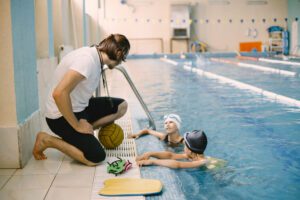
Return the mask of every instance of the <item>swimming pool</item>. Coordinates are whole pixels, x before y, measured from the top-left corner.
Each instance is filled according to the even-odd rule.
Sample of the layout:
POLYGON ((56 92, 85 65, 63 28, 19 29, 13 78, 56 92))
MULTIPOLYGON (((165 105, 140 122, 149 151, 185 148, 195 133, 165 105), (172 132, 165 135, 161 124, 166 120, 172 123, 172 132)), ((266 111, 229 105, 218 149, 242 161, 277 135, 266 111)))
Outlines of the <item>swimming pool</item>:
MULTIPOLYGON (((157 59, 135 59, 129 60, 126 67, 154 117, 158 130, 163 130, 162 121, 164 113, 176 113, 180 115, 183 121, 181 130, 182 134, 187 131, 195 129, 203 129, 208 137, 208 144, 205 154, 211 156, 224 159, 229 162, 226 167, 215 171, 211 171, 200 169, 180 169, 176 170, 155 166, 141 168, 142 176, 148 178, 158 178, 165 184, 163 195, 148 197, 148 199, 274 199, 300 199, 300 108, 282 104, 271 101, 258 94, 237 88, 184 69, 182 65, 190 62, 192 66, 220 75, 249 84, 299 100, 300 96, 300 87, 299 77, 282 77, 278 75, 263 73, 250 69, 236 67, 229 64, 216 63, 208 61, 196 66, 197 62, 192 58, 190 59, 172 59, 180 64, 175 66, 157 59)), ((154 137, 146 136, 136 140, 138 153, 156 150, 164 150, 166 147, 154 137)), ((148 125, 145 118, 139 121, 140 129, 148 125)), ((276 67, 269 63, 268 67, 276 67)))

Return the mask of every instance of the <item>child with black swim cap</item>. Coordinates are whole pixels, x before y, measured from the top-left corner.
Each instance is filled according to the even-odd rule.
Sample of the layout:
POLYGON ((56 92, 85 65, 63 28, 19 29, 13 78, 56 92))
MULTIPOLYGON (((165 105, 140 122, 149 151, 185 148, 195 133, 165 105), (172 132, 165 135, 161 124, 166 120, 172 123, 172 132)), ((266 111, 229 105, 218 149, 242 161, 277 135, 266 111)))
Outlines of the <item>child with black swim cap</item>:
POLYGON ((136 134, 129 135, 129 138, 134 138, 136 139, 143 135, 149 134, 154 136, 167 143, 167 145, 168 145, 172 147, 176 147, 184 143, 184 139, 180 134, 179 129, 180 131, 181 122, 181 118, 176 114, 169 114, 164 116, 164 126, 166 133, 163 133, 149 129, 144 129, 139 132, 136 134))
POLYGON ((172 168, 195 168, 206 165, 209 165, 211 159, 207 159, 204 155, 204 152, 206 148, 207 144, 207 139, 206 135, 204 131, 198 130, 193 130, 195 131, 184 133, 184 142, 185 144, 184 153, 179 154, 167 151, 155 152, 147 152, 140 156, 136 158, 137 164, 140 166, 154 165, 158 165, 167 167, 172 168), (182 159, 186 159, 188 161, 177 161, 182 159), (149 159, 152 157, 158 159, 149 159))

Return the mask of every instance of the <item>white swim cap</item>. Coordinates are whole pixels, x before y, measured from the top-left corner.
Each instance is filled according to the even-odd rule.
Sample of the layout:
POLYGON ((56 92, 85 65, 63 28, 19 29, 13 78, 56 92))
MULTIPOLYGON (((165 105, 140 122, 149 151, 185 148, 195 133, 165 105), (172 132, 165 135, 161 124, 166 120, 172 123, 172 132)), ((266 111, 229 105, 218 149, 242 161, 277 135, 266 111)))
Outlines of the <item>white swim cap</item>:
POLYGON ((181 124, 181 117, 180 119, 179 115, 175 114, 167 114, 169 115, 165 115, 164 118, 164 123, 169 122, 167 121, 171 121, 175 123, 179 131, 181 124))

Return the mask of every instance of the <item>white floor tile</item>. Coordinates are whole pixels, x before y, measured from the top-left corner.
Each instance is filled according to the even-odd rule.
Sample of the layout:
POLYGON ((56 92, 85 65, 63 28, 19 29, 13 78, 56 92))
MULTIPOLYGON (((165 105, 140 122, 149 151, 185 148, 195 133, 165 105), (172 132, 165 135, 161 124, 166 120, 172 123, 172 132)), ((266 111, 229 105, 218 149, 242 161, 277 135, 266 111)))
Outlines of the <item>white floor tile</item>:
POLYGON ((6 185, 6 183, 11 176, 5 175, 0 175, 0 191, 1 189, 4 185, 5 183, 6 185))
POLYGON ((88 188, 51 188, 46 197, 46 200, 69 200, 67 199, 74 200, 90 200, 91 194, 91 189, 90 187, 88 188))
POLYGON ((19 158, 20 154, 18 146, 18 141, 19 143, 18 136, 18 131, 19 131, 17 126, 13 126, 9 127, 1 127, 0 130, 1 134, 0 135, 0 141, 2 141, 0 147, 1 156, 0 157, 0 167, 3 168, 17 168, 20 166, 20 162, 19 158))
POLYGON ((45 160, 36 160, 32 157, 27 164, 23 169, 18 169, 15 174, 16 175, 26 175, 45 174, 55 174, 58 172, 59 168, 61 165, 64 155, 60 152, 56 150, 50 149, 48 150, 46 150, 45 153, 47 155, 47 159, 45 160))
POLYGON ((74 160, 66 159, 65 158, 58 172, 58 174, 89 174, 94 175, 95 171, 95 167, 90 167, 80 163, 74 160))
POLYGON ((0 193, 0 199, 3 200, 43 200, 45 195, 46 195, 47 191, 47 189, 35 189, 25 190, 19 189, 21 190, 1 190, 0 193))
POLYGON ((66 155, 63 160, 64 161, 70 161, 70 162, 74 160, 74 159, 66 155))
POLYGON ((49 149, 45 150, 45 153, 48 158, 57 159, 62 160, 65 155, 65 154, 56 149, 52 148, 47 148, 49 149))
POLYGON ((22 176, 13 176, 6 184, 2 189, 3 190, 14 190, 16 191, 21 189, 22 190, 41 189, 45 189, 49 188, 54 178, 54 175, 26 175, 22 176))
POLYGON ((57 174, 53 183, 52 186, 53 187, 59 188, 60 187, 92 187, 93 183, 94 174, 57 174))
POLYGON ((0 175, 10 175, 15 174, 13 173, 17 170, 15 169, 0 169, 0 175))

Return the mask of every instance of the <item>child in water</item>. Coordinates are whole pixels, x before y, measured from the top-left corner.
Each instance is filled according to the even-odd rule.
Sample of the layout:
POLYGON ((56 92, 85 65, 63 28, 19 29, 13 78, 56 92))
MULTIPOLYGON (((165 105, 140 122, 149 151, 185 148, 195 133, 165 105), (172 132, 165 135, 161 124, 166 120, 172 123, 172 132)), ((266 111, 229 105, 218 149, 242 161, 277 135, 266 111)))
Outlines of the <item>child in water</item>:
POLYGON ((158 138, 166 143, 170 146, 172 147, 176 147, 183 143, 184 139, 180 134, 179 131, 181 123, 181 118, 176 114, 169 114, 164 116, 164 126, 166 133, 167 134, 148 129, 144 129, 139 132, 140 133, 129 135, 129 138, 136 138, 136 139, 143 135, 149 134, 154 136, 158 138))
POLYGON ((209 166, 211 161, 210 157, 205 157, 204 154, 207 144, 207 139, 206 135, 203 131, 197 130, 193 130, 195 131, 184 133, 184 142, 185 144, 184 153, 179 154, 167 151, 155 152, 147 152, 140 156, 136 158, 137 163, 139 166, 154 165, 158 165, 167 167, 172 168, 195 168, 203 166, 209 166), (182 159, 185 159, 189 161, 177 161, 182 159), (149 159, 152 157, 156 158, 158 159, 149 159))

